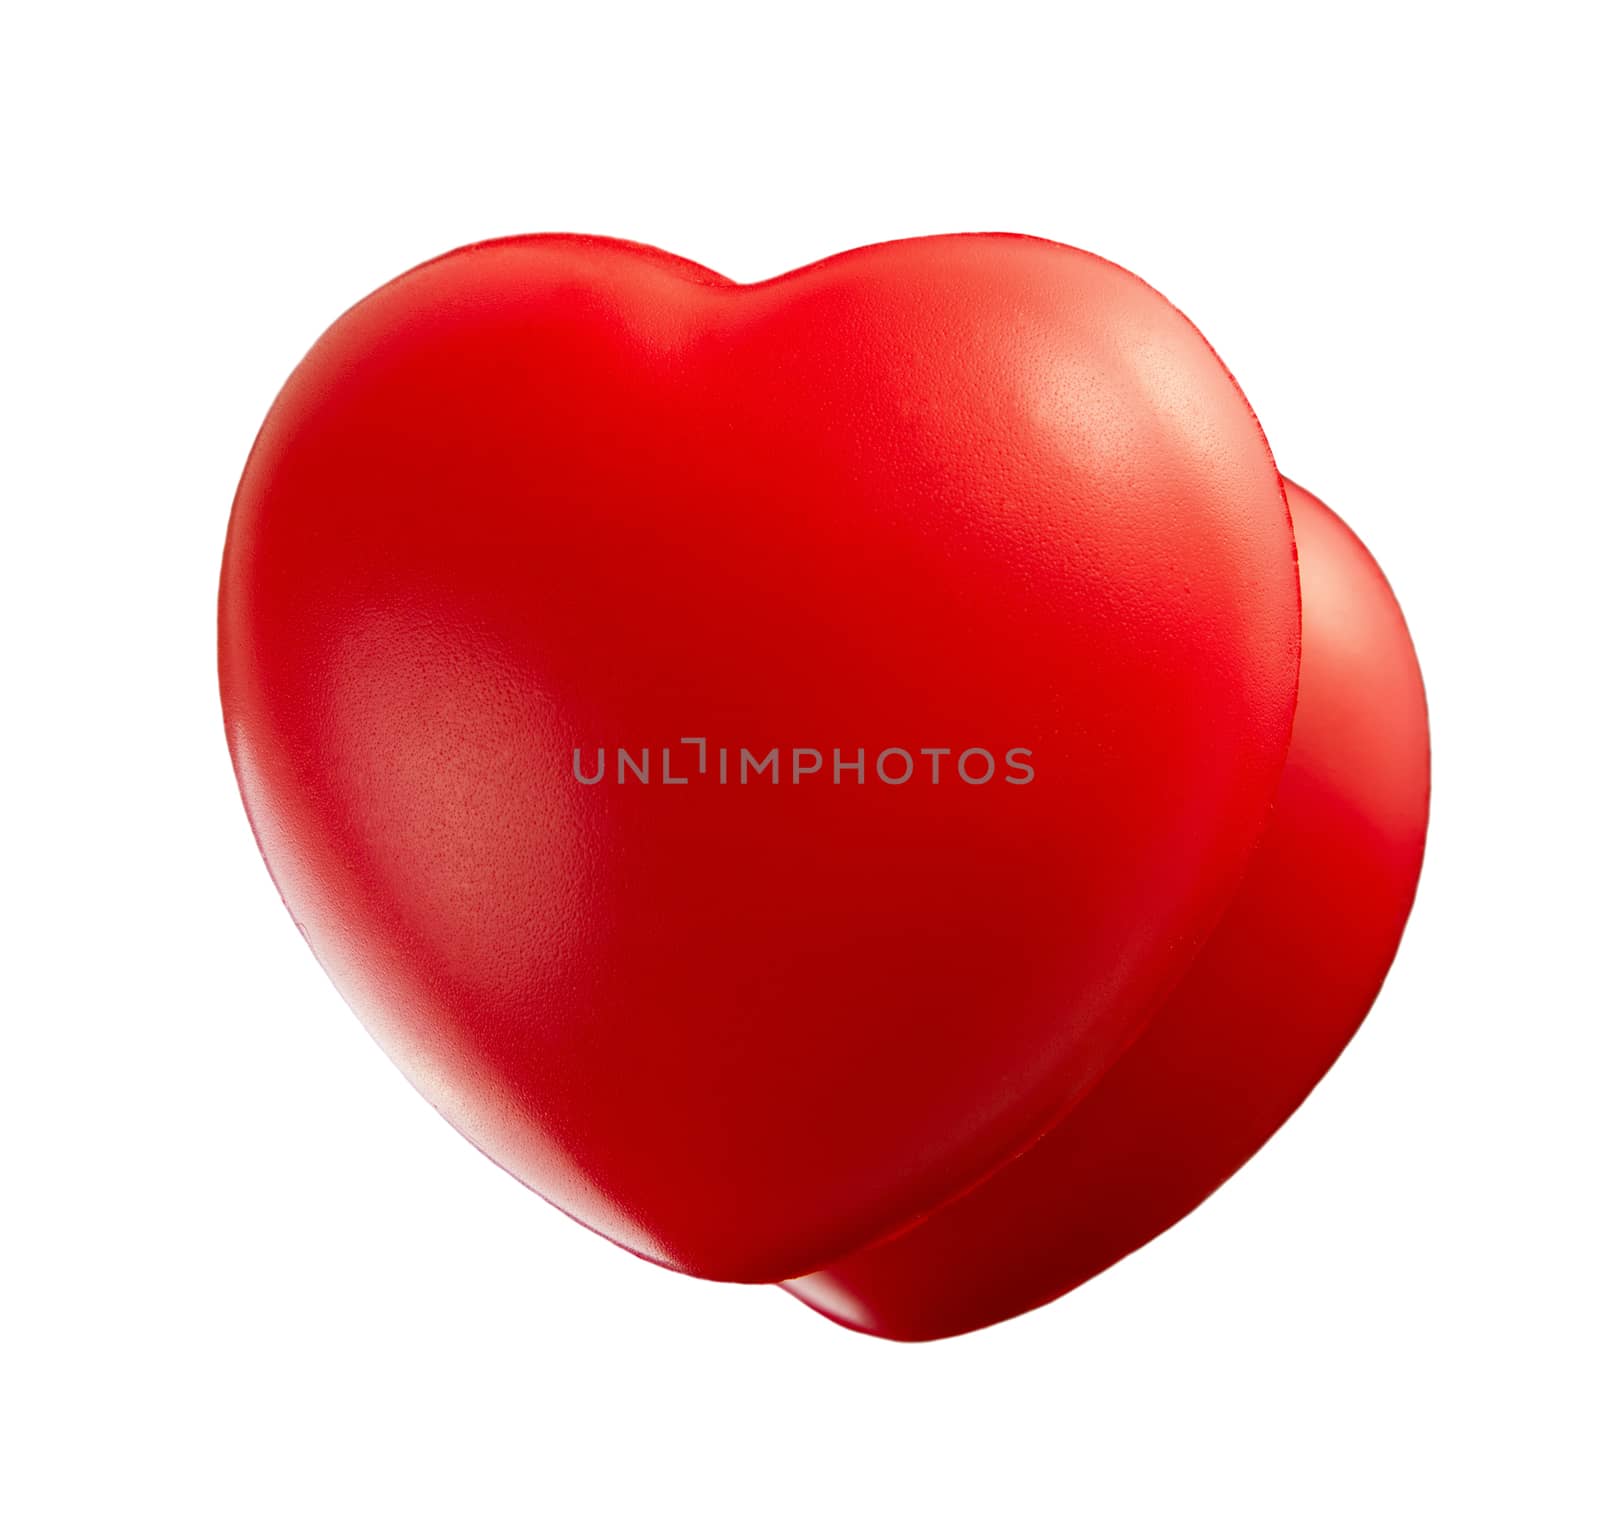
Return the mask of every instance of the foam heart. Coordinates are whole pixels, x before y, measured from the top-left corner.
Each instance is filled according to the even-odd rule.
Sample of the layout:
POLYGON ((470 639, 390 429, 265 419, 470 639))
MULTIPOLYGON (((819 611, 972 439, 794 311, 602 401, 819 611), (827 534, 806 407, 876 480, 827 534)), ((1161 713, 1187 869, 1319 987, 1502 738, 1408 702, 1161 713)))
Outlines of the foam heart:
POLYGON ((854 1328, 904 1340, 949 1336, 1012 1316, 1074 1288, 1178 1221, 1243 1164, 1294 1111, 1340 1053, 1374 1001, 1399 943, 1420 871, 1429 799, 1429 740, 1422 682, 1403 617, 1377 565, 1349 529, 1318 499, 1288 483, 1300 559, 1304 619, 1300 695, 1289 755, 1270 825, 1234 902, 1187 976, 1138 1039, 1076 1107, 1019 1159, 909 1231, 786 1287, 807 1303, 854 1328))
POLYGON ((324 335, 283 388, 256 442, 235 500, 220 588, 220 674, 230 746, 258 842, 290 911, 341 992, 413 1083, 474 1143, 554 1203, 637 1253, 709 1277, 774 1281, 838 1260, 936 1207, 1026 1146, 1103 1074, 1217 922, 1259 837, 1288 746, 1298 662, 1298 587, 1289 519, 1271 455, 1237 386, 1191 324, 1135 277, 1090 255, 1036 240, 986 234, 877 245, 750 287, 652 250, 596 239, 539 236, 476 246, 421 266, 358 304, 324 335))

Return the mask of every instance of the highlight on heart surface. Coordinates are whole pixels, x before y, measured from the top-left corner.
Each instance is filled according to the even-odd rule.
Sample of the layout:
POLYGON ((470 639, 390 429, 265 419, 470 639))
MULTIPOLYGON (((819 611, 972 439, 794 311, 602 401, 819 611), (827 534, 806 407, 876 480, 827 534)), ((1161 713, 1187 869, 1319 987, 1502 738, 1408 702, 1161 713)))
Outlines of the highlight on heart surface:
POLYGON ((219 673, 229 750, 258 846, 289 911, 349 1006, 420 1092, 486 1155, 575 1219, 649 1261, 706 1278, 775 1284, 843 1326, 894 1339, 944 1338, 1018 1314, 1073 1289, 1184 1216, 1263 1144, 1329 1068, 1373 1003, 1399 942, 1420 872, 1430 784, 1426 703, 1406 624, 1379 568, 1334 511, 1283 479, 1239 383, 1189 321, 1146 283, 1095 255, 1035 238, 981 233, 873 244, 749 286, 652 248, 601 238, 543 234, 472 245, 417 267, 359 302, 327 329, 281 389, 246 463, 229 524, 219 600, 219 673))

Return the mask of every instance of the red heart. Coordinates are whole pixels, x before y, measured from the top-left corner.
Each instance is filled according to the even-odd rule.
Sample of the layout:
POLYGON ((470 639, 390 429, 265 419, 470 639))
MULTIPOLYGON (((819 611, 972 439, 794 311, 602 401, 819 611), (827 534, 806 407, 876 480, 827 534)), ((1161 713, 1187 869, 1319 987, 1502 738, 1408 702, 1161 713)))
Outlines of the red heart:
POLYGON ((1300 694, 1289 755, 1270 825, 1233 904, 1184 980, 1143 1033, 1078 1105, 1018 1160, 911 1230, 787 1287, 810 1305, 856 1328, 903 1340, 948 1336, 1012 1316, 1070 1290, 1170 1226, 1202 1201, 1269 1138, 1322 1077, 1367 1013, 1395 954, 1420 872, 1429 798, 1429 741, 1422 682, 1403 617, 1378 567, 1348 528, 1319 500, 1287 483, 1299 554, 1304 609, 1300 694))
POLYGON ((1289 520, 1270 451, 1231 377, 1182 315, 1131 275, 1088 254, 1035 240, 986 234, 874 246, 750 287, 655 251, 584 237, 523 238, 463 249, 402 276, 341 317, 290 378, 261 430, 236 498, 220 588, 220 672, 230 745, 255 832, 286 903, 341 992, 416 1086, 479 1147, 556 1204, 636 1252, 700 1275, 756 1281, 792 1277, 850 1254, 967 1188, 1035 1138, 1106 1070, 1218 920, 1260 834, 1288 745, 1298 662, 1298 588, 1289 520), (778 778, 739 771, 777 751, 778 778))

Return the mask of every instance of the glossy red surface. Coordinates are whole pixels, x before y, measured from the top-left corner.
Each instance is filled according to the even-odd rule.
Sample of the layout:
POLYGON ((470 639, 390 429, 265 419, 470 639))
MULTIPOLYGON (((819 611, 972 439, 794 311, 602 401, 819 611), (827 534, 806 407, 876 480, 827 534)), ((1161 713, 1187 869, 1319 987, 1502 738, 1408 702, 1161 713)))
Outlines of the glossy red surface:
POLYGON ((1289 756, 1271 823, 1232 907, 1184 980, 1137 1041, 1075 1109, 1016 1161, 906 1233, 786 1287, 807 1303, 854 1328, 898 1339, 942 1338, 1010 1317, 1074 1288, 1169 1227, 1203 1200, 1271 1136, 1324 1074, 1366 1015, 1395 954, 1420 872, 1429 801, 1429 739, 1421 677, 1402 615, 1378 567, 1348 528, 1315 497, 1288 485, 1299 549, 1304 613, 1300 696, 1289 756))
POLYGON ((359 303, 325 334, 284 386, 251 453, 234 506, 220 589, 220 673, 229 742, 257 839, 287 906, 340 991, 414 1085, 475 1144, 549 1200, 636 1253, 711 1278, 780 1280, 837 1260, 946 1200, 1028 1144, 1106 1069, 1217 922, 1259 837, 1288 745, 1298 661, 1298 588, 1290 526, 1268 446, 1232 379, 1188 321, 1140 281, 1093 256, 1035 239, 980 234, 873 246, 749 287, 662 253, 594 238, 532 237, 475 246, 421 266, 359 303), (989 749, 999 769, 984 785, 950 774, 965 748, 989 749), (737 781, 738 752, 775 749, 784 775, 737 781), (917 771, 898 787, 873 775, 886 748, 907 750, 917 771), (651 754, 651 782, 618 771, 616 747, 651 754), (613 772, 593 787, 574 776, 603 746, 613 772), (1032 780, 1007 781, 1010 749, 1030 751, 1032 780), (735 747, 735 781, 717 781, 719 747, 735 747), (708 738, 703 774, 682 737, 708 738))

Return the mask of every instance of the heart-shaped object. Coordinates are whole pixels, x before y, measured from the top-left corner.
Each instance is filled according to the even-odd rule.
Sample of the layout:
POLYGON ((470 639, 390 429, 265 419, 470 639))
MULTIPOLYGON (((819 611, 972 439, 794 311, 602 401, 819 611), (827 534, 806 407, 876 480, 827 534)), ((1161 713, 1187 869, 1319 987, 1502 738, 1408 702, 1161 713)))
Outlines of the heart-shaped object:
POLYGON ((1290 1115, 1337 1057, 1371 1006, 1398 947, 1420 872, 1429 801, 1429 736, 1422 680, 1402 614, 1378 567, 1350 530, 1321 501, 1286 482, 1298 545, 1303 601, 1301 680, 1291 747, 1269 827, 1232 905, 1185 978, 1137 1040, 1075 1108, 1020 1158, 909 1231, 787 1287, 808 1304, 854 1328, 904 1340, 949 1336, 1015 1315, 1074 1288, 1185 1216, 1253 1154, 1290 1115))
POLYGON ((424 1096, 484 1151, 562 1209, 641 1255, 708 1277, 780 1281, 838 1262, 942 1204, 1026 1148, 1108 1071, 1218 922, 1260 837, 1288 747, 1298 669, 1299 605, 1292 532, 1274 462, 1240 390, 1199 334, 1155 291, 1097 257, 1035 239, 979 234, 868 247, 751 287, 656 251, 594 238, 532 237, 474 246, 419 267, 356 305, 321 338, 284 387, 255 442, 234 506, 220 588, 220 674, 230 749, 258 842, 293 918, 352 1007, 424 1096))

